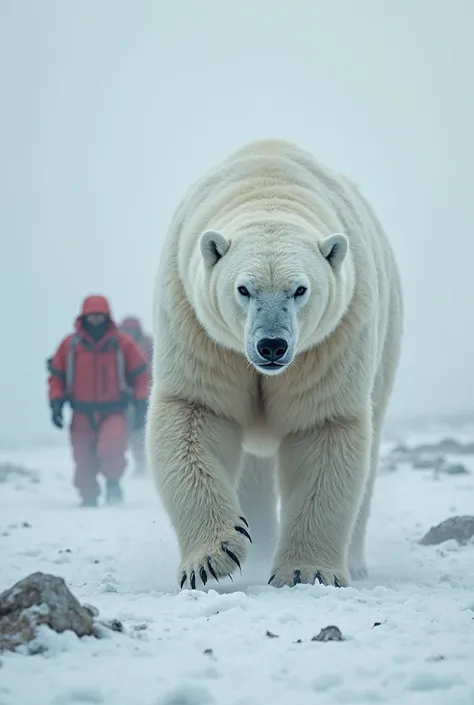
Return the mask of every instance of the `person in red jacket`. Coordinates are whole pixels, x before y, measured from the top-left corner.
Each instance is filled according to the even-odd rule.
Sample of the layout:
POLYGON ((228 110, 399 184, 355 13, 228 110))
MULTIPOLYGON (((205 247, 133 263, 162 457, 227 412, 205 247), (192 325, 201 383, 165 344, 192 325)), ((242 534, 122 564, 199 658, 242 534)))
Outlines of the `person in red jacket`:
POLYGON ((68 402, 72 410, 70 437, 75 465, 75 476, 74 483, 82 499, 82 506, 97 506, 100 488, 96 477, 100 471, 106 479, 106 499, 108 503, 116 503, 122 500, 120 481, 126 467, 126 410, 132 400, 135 409, 134 428, 142 428, 145 423, 149 385, 148 362, 144 353, 132 338, 118 329, 112 318, 109 303, 104 296, 95 295, 84 298, 81 312, 75 322, 75 333, 64 338, 49 363, 49 397, 53 425, 63 429, 63 405, 68 402))
POLYGON ((132 316, 126 316, 120 324, 120 330, 127 334, 135 340, 146 355, 150 369, 152 365, 153 351, 153 339, 143 331, 139 318, 132 316))
MULTIPOLYGON (((120 330, 130 336, 135 340, 147 357, 150 375, 151 371, 153 354, 153 342, 152 338, 144 333, 140 320, 136 317, 132 316, 127 316, 122 321, 120 325, 120 330)), ((128 420, 128 424, 129 442, 135 466, 135 474, 139 476, 145 474, 146 470, 144 439, 144 435, 142 429, 135 429, 133 425, 133 416, 129 415, 128 420)))

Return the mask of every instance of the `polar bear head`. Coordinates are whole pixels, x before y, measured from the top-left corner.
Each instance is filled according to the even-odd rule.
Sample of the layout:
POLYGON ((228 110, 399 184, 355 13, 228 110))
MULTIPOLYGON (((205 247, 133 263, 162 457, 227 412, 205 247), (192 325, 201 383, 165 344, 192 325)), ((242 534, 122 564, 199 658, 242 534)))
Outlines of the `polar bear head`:
POLYGON ((341 319, 353 293, 353 270, 348 256, 349 240, 343 233, 336 233, 320 238, 293 226, 265 227, 258 224, 233 233, 231 237, 218 230, 205 230, 200 237, 201 268, 203 276, 195 289, 196 309, 203 325, 217 343, 244 353, 253 367, 263 374, 276 375, 284 371, 293 361, 298 353, 315 345, 329 335, 341 319))

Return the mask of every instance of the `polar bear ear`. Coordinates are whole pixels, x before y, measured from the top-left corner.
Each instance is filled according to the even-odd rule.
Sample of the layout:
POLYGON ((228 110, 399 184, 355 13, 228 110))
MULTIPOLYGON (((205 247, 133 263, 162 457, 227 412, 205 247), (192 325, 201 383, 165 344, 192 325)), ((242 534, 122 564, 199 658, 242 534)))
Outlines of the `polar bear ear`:
POLYGON ((319 247, 322 254, 336 272, 339 271, 348 251, 349 243, 347 236, 342 233, 336 233, 327 237, 319 242, 319 247))
POLYGON ((226 253, 230 247, 230 243, 227 239, 221 232, 214 230, 205 230, 200 237, 200 246, 202 256, 205 262, 209 267, 213 267, 226 253))

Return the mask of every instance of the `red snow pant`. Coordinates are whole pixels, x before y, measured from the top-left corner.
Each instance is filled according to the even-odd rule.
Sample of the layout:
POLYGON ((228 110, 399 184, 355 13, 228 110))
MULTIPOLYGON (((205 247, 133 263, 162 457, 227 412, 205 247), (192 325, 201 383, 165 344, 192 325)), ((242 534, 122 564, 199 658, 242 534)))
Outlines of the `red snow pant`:
POLYGON ((78 490, 81 497, 85 499, 93 499, 98 497, 100 493, 100 487, 97 480, 97 476, 100 471, 106 479, 120 480, 126 468, 126 454, 127 435, 125 413, 115 413, 103 416, 96 424, 97 430, 92 427, 90 419, 86 415, 74 412, 72 417, 70 429, 70 437, 75 465, 75 473, 74 484, 78 490))

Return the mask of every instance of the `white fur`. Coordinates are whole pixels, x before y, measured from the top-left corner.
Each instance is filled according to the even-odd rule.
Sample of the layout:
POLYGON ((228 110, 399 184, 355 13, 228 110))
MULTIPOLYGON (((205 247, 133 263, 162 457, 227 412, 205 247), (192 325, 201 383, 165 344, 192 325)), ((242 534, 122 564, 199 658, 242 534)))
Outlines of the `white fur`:
POLYGON ((148 452, 156 483, 177 535, 181 553, 178 577, 185 587, 232 573, 248 553, 245 518, 266 549, 276 542, 270 583, 279 586, 318 580, 327 584, 348 585, 350 572, 357 577, 366 574, 364 551, 365 534, 377 464, 380 433, 400 354, 403 314, 401 286, 394 254, 373 211, 352 182, 323 165, 297 146, 284 141, 268 140, 248 144, 213 169, 189 190, 175 213, 164 247, 156 284, 154 375, 147 429, 148 452), (256 482, 257 473, 272 473, 275 466, 281 505, 280 528, 276 536, 275 499, 271 477, 256 482), (285 341, 272 346, 282 365, 265 368, 270 348, 261 341, 285 341))

